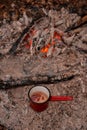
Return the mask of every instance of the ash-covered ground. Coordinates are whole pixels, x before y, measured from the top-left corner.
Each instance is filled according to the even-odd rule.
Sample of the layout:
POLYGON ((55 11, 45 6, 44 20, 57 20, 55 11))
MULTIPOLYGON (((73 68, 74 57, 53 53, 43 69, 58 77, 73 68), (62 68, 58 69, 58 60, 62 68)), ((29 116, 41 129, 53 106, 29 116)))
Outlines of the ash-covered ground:
MULTIPOLYGON (((87 25, 80 28, 64 33, 65 29, 70 26, 77 21, 81 17, 74 13, 69 13, 64 7, 59 11, 51 10, 47 12, 43 9, 41 16, 44 19, 37 20, 33 23, 29 29, 21 39, 16 48, 14 53, 9 53, 9 51, 20 36, 24 29, 30 25, 35 16, 34 17, 30 16, 30 17, 25 13, 18 19, 13 19, 10 23, 5 19, 1 22, 0 33, 0 88, 4 88, 0 90, 0 124, 5 125, 6 129, 13 130, 43 130, 86 130, 87 128, 87 69, 87 25), (50 89, 52 95, 69 95, 74 97, 73 101, 49 102, 49 107, 44 111, 40 113, 35 112, 31 109, 29 105, 28 92, 30 88, 39 84, 35 84, 27 85, 26 86, 27 82, 23 87, 22 82, 23 78, 31 76, 38 79, 38 75, 43 77, 43 75, 53 78, 55 76, 56 80, 52 83, 46 84, 40 82, 40 85, 44 85, 50 89), (51 37, 50 39, 52 40, 55 29, 61 37, 60 41, 57 39, 55 46, 50 46, 45 54, 40 51, 40 49, 36 50, 36 45, 41 45, 43 50, 44 44, 48 45, 47 38, 46 36, 51 37), (32 38, 33 42, 33 46, 27 45, 26 41, 22 40, 27 36, 30 35, 30 29, 34 27, 38 32, 41 31, 42 37, 39 35, 29 36, 27 40, 29 42, 32 38), (20 80, 20 84, 15 87, 9 85, 7 90, 5 89, 9 81, 15 84, 18 79, 20 80), (46 27, 48 32, 43 32, 46 27), (46 41, 45 44, 43 41, 39 41, 40 39, 46 41), (69 79, 70 76, 74 78, 69 79), (62 79, 66 78, 66 80, 62 79)), ((14 7, 14 3, 12 6, 14 7)), ((34 80, 32 77, 32 81, 34 80)))

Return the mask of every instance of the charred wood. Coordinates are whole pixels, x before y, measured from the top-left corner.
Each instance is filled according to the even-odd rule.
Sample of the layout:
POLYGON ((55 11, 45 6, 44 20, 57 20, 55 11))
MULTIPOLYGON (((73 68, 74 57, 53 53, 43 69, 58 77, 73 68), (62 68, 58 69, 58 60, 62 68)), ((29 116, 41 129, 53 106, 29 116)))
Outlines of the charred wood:
POLYGON ((83 17, 71 26, 66 29, 65 32, 68 32, 74 30, 83 26, 84 25, 86 25, 87 27, 87 15, 83 17))
MULTIPOLYGON (((8 53, 9 54, 14 54, 19 44, 23 37, 28 31, 31 26, 30 26, 25 29, 24 30, 21 35, 17 40, 15 43, 14 42, 11 48, 8 53)), ((31 24, 32 26, 32 23, 31 24)))
POLYGON ((76 47, 77 50, 82 53, 87 54, 87 49, 79 48, 81 47, 76 47))
POLYGON ((5 126, 0 124, 0 130, 8 130, 5 126))
POLYGON ((29 26, 24 29, 20 36, 17 40, 18 41, 14 42, 11 48, 8 53, 9 54, 14 54, 17 48, 25 34, 26 34, 34 23, 36 21, 42 17, 36 17, 38 18, 34 18, 32 22, 31 22, 29 26))
POLYGON ((6 81, 0 80, 0 89, 7 89, 19 87, 29 85, 46 84, 48 84, 62 82, 71 80, 77 75, 72 75, 65 78, 60 79, 56 76, 51 76, 53 77, 42 75, 37 75, 39 76, 34 76, 26 77, 18 79, 11 79, 6 81))

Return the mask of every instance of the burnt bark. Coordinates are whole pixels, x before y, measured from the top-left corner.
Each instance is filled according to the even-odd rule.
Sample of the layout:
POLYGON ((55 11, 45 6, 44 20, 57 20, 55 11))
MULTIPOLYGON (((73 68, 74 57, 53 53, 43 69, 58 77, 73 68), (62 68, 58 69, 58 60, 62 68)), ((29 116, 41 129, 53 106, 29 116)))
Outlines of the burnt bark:
POLYGON ((77 50, 82 53, 87 54, 87 49, 79 48, 81 47, 76 47, 77 50))
POLYGON ((66 29, 65 32, 68 32, 76 29, 81 27, 86 24, 87 27, 87 15, 86 15, 80 19, 75 23, 71 26, 66 29))
POLYGON ((9 130, 11 129, 7 129, 5 126, 0 124, 0 130, 9 130))
POLYGON ((12 78, 8 80, 1 80, 0 78, 0 89, 8 89, 13 88, 20 87, 28 85, 32 85, 43 84, 48 84, 62 82, 72 80, 74 78, 75 78, 76 75, 72 74, 69 76, 60 78, 58 75, 51 76, 47 75, 39 75, 33 76, 25 77, 18 79, 12 79, 12 78))

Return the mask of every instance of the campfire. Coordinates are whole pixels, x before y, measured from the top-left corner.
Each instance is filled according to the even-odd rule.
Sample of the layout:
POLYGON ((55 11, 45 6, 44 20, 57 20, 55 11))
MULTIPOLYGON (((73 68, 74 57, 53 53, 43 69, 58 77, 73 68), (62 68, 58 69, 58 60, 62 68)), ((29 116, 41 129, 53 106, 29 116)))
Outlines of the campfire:
POLYGON ((31 56, 33 52, 34 49, 36 54, 38 51, 45 54, 45 56, 47 56, 51 55, 55 48, 56 44, 60 44, 62 41, 61 34, 57 34, 60 32, 56 32, 54 29, 51 35, 50 30, 46 29, 44 29, 42 33, 43 37, 40 38, 39 33, 41 31, 37 30, 30 30, 29 34, 26 35, 23 40, 25 47, 30 50, 31 56))
POLYGON ((62 41, 63 31, 59 30, 58 27, 61 23, 58 23, 56 18, 52 16, 54 15, 51 13, 57 13, 53 11, 49 11, 47 19, 46 17, 44 17, 36 21, 35 25, 31 26, 31 28, 30 28, 28 33, 26 34, 25 35, 22 41, 22 45, 24 48, 24 46, 29 50, 31 55, 35 54, 42 53, 42 55, 47 56, 47 57, 52 55, 52 53, 55 49, 58 44, 62 44, 63 43, 62 41))
MULTIPOLYGON (((3 89, 5 85, 6 86, 16 86, 29 84, 44 83, 50 83, 58 81, 72 79, 76 74, 77 76, 76 72, 72 73, 73 68, 72 68, 75 64, 75 61, 77 66, 79 63, 77 56, 77 51, 79 51, 83 53, 86 53, 86 45, 81 42, 86 42, 86 36, 85 31, 86 33, 86 27, 85 30, 83 25, 83 31, 78 25, 76 29, 75 23, 81 19, 81 17, 76 14, 70 14, 67 10, 63 8, 59 11, 51 9, 48 12, 46 9, 42 8, 43 14, 43 16, 32 21, 28 23, 27 27, 26 27, 19 22, 19 21, 11 23, 10 25, 6 24, 1 27, 2 40, 1 47, 0 51, 2 60, 1 67, 3 71, 3 76, 1 76, 1 84, 3 89), (12 58, 11 62, 8 58, 5 59, 6 58, 2 59, 7 55, 8 57, 16 55, 15 56, 15 63, 12 58), (68 74, 67 70, 67 66, 71 66, 71 68, 70 74, 68 74), (6 69, 7 66, 4 63, 4 59, 7 64, 9 66, 10 64, 10 69, 6 69), (73 31, 72 27, 70 32, 70 28, 73 24, 75 28, 74 29, 73 31), (14 44, 13 42, 12 44, 13 36, 15 41, 14 44), (6 27, 8 27, 7 33, 5 33, 6 31, 6 27), (14 66, 17 71, 13 71, 14 66), (21 28, 23 30, 21 34, 20 33, 21 28), (17 40, 16 36, 20 36, 17 40), (21 63, 21 64, 18 63, 19 59, 21 63), (12 27, 11 32, 10 31, 10 27, 11 29, 12 27), (69 64, 67 65, 65 67, 65 64, 69 64), (67 20, 67 16, 68 14, 68 18, 67 20), (8 43, 8 39, 10 40, 8 43), (75 48, 76 50, 73 49, 75 48), (73 57, 75 58, 70 58, 73 57), (15 81, 14 79, 15 76, 15 81)), ((26 24, 29 20, 25 12, 24 20, 26 24)))
POLYGON ((0 90, 0 116, 1 114, 0 123, 0 129, 18 130, 21 129, 25 130, 29 130, 33 128, 37 130, 60 129, 60 130, 65 129, 70 130, 79 129, 77 130, 87 129, 86 115, 86 111, 87 84, 87 29, 87 13, 86 0, 80 1, 82 0, 43 0, 39 1, 31 0, 8 0, 8 2, 5 0, 0 2, 0 14, 1 18, 0 25, 0 90), (61 95, 65 97, 70 96, 74 99, 72 102, 58 102, 58 104, 53 102, 44 113, 38 114, 34 113, 31 108, 30 110, 28 96, 29 88, 35 86, 46 86, 50 91, 54 97, 54 98, 50 100, 60 100, 61 95))

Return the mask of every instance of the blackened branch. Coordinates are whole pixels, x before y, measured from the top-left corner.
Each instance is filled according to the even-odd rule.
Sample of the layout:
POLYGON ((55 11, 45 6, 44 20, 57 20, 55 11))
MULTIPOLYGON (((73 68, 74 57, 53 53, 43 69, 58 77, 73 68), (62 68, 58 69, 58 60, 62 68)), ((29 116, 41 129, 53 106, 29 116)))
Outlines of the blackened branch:
POLYGON ((7 80, 0 80, 0 89, 7 89, 19 87, 29 85, 45 84, 48 84, 62 82, 71 80, 77 75, 72 74, 72 75, 65 77, 60 78, 58 75, 51 76, 47 75, 39 75, 26 77, 18 79, 12 79, 12 78, 6 81, 7 80))

